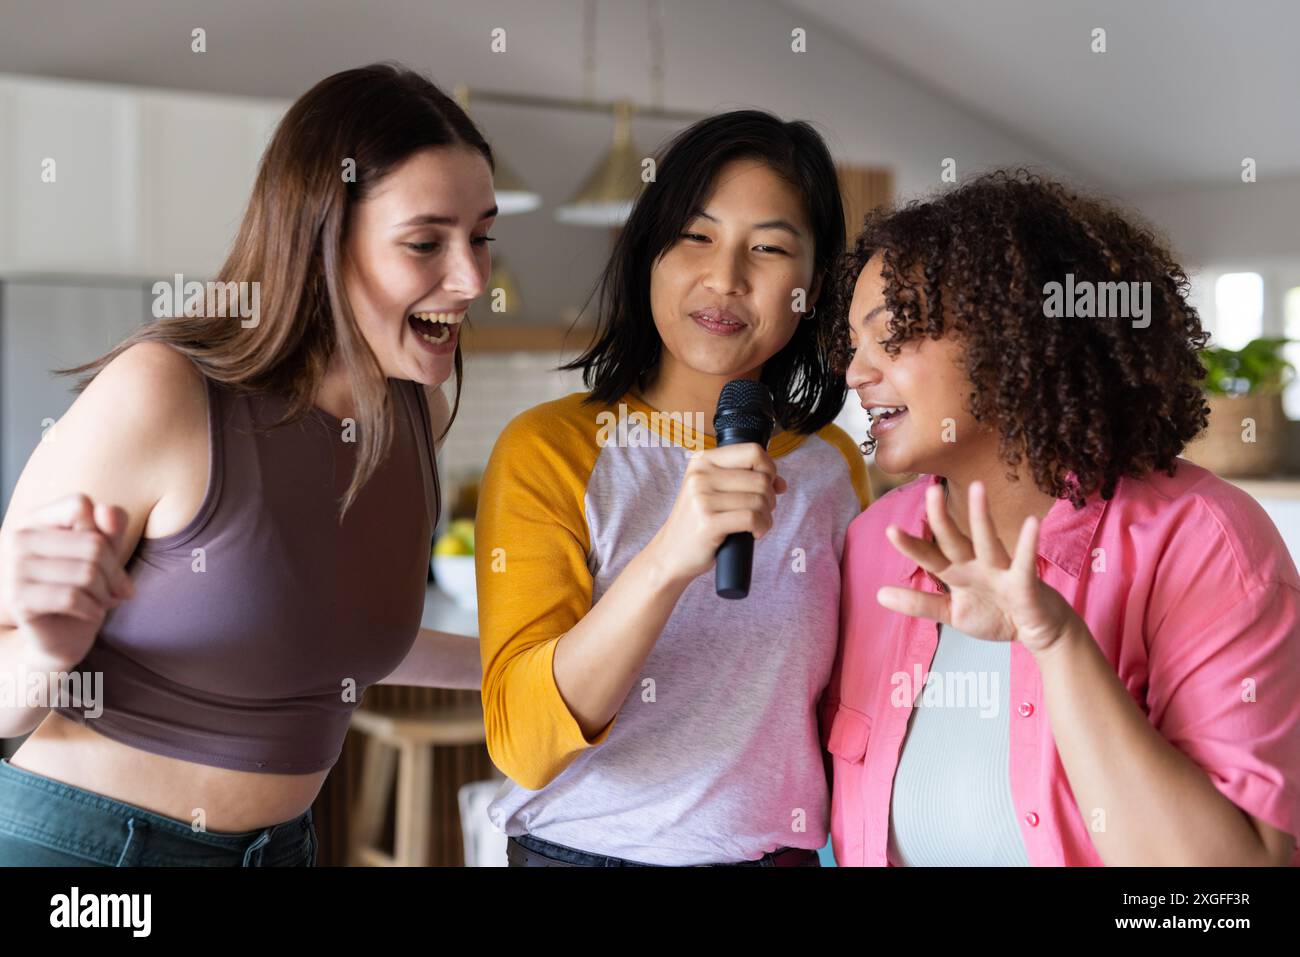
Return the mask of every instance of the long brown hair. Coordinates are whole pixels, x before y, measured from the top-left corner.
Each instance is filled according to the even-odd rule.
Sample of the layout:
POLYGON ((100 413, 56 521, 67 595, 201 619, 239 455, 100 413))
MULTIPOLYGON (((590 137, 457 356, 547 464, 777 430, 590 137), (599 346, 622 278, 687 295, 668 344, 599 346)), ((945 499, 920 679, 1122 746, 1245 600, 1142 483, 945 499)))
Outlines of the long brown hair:
MULTIPOLYGON (((275 391, 291 395, 290 408, 272 428, 306 415, 336 348, 349 373, 356 403, 358 442, 356 466, 339 514, 340 523, 362 486, 384 460, 392 440, 393 424, 386 378, 357 325, 342 283, 343 242, 352 205, 367 198, 381 178, 423 148, 461 145, 478 150, 494 169, 492 149, 461 107, 427 78, 396 63, 382 63, 336 73, 317 83, 291 106, 278 125, 263 158, 234 244, 216 279, 219 283, 260 281, 258 323, 246 329, 238 321, 180 315, 146 323, 101 358, 57 373, 84 376, 76 388, 79 393, 105 365, 136 343, 161 340, 189 357, 207 377, 246 392, 275 391)), ((462 358, 459 344, 454 354, 455 400, 447 428, 455 417, 461 396, 462 358)))

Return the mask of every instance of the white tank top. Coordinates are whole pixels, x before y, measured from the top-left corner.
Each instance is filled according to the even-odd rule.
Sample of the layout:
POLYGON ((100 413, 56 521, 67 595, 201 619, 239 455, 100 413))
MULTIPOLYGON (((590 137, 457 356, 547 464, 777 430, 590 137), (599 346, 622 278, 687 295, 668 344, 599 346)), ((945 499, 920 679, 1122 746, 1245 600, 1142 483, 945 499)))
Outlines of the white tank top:
POLYGON ((942 625, 939 643, 923 688, 918 691, 895 778, 891 802, 888 856, 894 866, 1028 866, 1028 860, 1011 796, 1009 774, 1009 713, 1010 643, 978 639, 942 625))

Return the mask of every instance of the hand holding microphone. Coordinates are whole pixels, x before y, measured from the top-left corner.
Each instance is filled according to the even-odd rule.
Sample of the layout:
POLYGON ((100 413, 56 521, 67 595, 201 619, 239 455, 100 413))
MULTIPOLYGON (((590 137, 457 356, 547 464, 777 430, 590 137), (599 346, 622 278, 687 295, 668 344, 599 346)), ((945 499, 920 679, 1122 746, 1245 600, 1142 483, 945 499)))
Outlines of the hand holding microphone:
MULTIPOLYGON (((728 382, 721 392, 715 413, 714 428, 718 447, 759 446, 766 458, 766 449, 775 425, 775 414, 769 390, 758 380, 739 379, 728 382)), ((716 556, 715 586, 718 597, 735 599, 747 597, 751 579, 754 536, 748 530, 730 533, 720 547, 716 556)), ((772 524, 768 514, 768 528, 772 524)))
POLYGON ((754 380, 734 380, 724 388, 714 420, 719 446, 695 453, 689 462, 669 518, 656 535, 661 566, 670 577, 688 582, 717 564, 719 595, 742 598, 747 593, 753 542, 771 529, 776 497, 788 487, 765 448, 773 425, 770 397, 763 406, 767 388, 754 380))

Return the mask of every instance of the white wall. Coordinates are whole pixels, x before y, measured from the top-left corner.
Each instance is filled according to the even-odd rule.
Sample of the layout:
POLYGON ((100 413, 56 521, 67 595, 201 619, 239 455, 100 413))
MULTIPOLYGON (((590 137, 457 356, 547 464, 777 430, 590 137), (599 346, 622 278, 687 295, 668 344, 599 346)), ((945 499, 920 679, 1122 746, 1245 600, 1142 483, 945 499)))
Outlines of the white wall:
MULTIPOLYGON (((1256 183, 1233 181, 1219 185, 1200 187, 1191 186, 1135 195, 1130 201, 1169 237, 1182 264, 1196 274, 1197 304, 1208 329, 1217 334, 1221 323, 1214 310, 1213 283, 1221 273, 1243 271, 1260 273, 1265 288, 1261 332, 1267 336, 1285 336, 1284 297, 1287 291, 1300 285, 1300 176, 1272 178, 1264 169, 1256 183)), ((1300 421, 1300 378, 1288 388, 1284 399, 1287 416, 1300 421)), ((1286 355, 1300 367, 1300 345, 1288 345, 1286 355)), ((1300 450, 1293 449, 1290 456, 1292 468, 1300 464, 1300 450)))
MULTIPOLYGON (((459 80, 476 87, 577 97, 583 94, 581 5, 575 1, 538 4, 525 0, 447 6, 398 2, 372 11, 367 5, 286 1, 275 14, 297 30, 295 43, 266 26, 267 11, 226 20, 229 10, 209 15, 209 52, 199 55, 188 52, 190 21, 182 8, 162 9, 137 22, 101 25, 115 43, 97 62, 66 65, 87 80, 97 73, 170 88, 167 117, 184 117, 187 97, 210 104, 215 93, 273 97, 283 104, 329 73, 386 57, 401 58, 449 89, 459 80), (494 26, 508 29, 508 53, 495 56, 487 47, 494 26), (180 85, 203 94, 175 92, 180 85)), ((839 39, 833 27, 815 23, 772 0, 664 0, 662 17, 665 53, 664 106, 703 112, 755 106, 817 123, 838 160, 892 167, 900 195, 909 196, 937 187, 941 160, 953 156, 960 176, 990 165, 1049 161, 839 39), (791 52, 791 29, 807 29, 807 53, 791 52)), ((610 123, 602 116, 478 104, 474 114, 499 152, 546 198, 542 210, 500 220, 494 252, 506 259, 519 282, 527 320, 560 321, 581 305, 610 249, 607 231, 556 224, 552 211, 574 191, 608 143, 610 123)), ((174 149, 164 156, 146 144, 147 160, 167 167, 139 181, 140 191, 166 191, 167 223, 188 222, 210 239, 169 236, 149 274, 215 273, 242 208, 220 215, 212 199, 248 193, 231 187, 215 191, 201 163, 174 149)), ((651 101, 646 5, 640 0, 606 0, 598 5, 596 97, 651 101)), ((644 120, 635 125, 634 138, 647 154, 678 129, 675 124, 644 120)), ((9 23, 40 38, 38 7, 9 23)), ((193 150, 212 130, 194 130, 175 145, 193 150)), ((46 223, 50 235, 76 235, 75 221, 46 223)), ((156 225, 158 216, 144 195, 138 222, 156 225)), ((255 113, 274 101, 233 100, 255 113)), ((237 172, 251 183, 252 172, 241 159, 237 172)))
MULTIPOLYGON (((769 0, 720 0, 706 4, 669 0, 664 3, 665 57, 664 106, 707 112, 759 106, 788 119, 802 118, 817 124, 837 161, 884 166, 894 169, 897 192, 905 198, 939 187, 940 164, 945 157, 955 157, 960 177, 982 167, 1025 162, 1066 170, 938 96, 923 89, 837 37, 832 29, 813 23, 769 0), (790 33, 796 26, 807 29, 807 53, 790 52, 790 33)), ((497 149, 546 197, 547 206, 537 212, 500 220, 496 252, 504 252, 518 277, 530 316, 556 317, 578 304, 609 248, 603 232, 556 225, 551 210, 575 189, 609 139, 609 125, 602 118, 561 113, 546 114, 483 104, 474 113, 497 149), (555 282, 571 271, 576 281, 555 282)), ((600 4, 597 95, 649 100, 644 4, 600 4)), ((512 58, 499 75, 484 74, 483 85, 580 96, 581 37, 572 19, 558 18, 546 25, 534 24, 519 42, 574 64, 574 87, 560 90, 536 87, 532 69, 512 58)), ((634 127, 635 142, 647 154, 676 130, 669 124, 641 121, 634 127)))
POLYGON ((1130 198, 1133 204, 1167 232, 1186 262, 1199 266, 1221 266, 1227 268, 1249 268, 1260 263, 1284 261, 1300 262, 1300 176, 1273 178, 1262 170, 1256 183, 1234 181, 1212 186, 1190 186, 1137 194, 1130 198))
POLYGON ((1246 271, 1259 272, 1264 280, 1263 334, 1283 335, 1282 297, 1286 290, 1300 284, 1300 176, 1269 178, 1266 173, 1255 183, 1230 182, 1214 186, 1186 187, 1134 195, 1129 201, 1169 238, 1177 257, 1188 270, 1199 274, 1201 281, 1200 300, 1212 328, 1214 324, 1212 281, 1223 272, 1246 271))

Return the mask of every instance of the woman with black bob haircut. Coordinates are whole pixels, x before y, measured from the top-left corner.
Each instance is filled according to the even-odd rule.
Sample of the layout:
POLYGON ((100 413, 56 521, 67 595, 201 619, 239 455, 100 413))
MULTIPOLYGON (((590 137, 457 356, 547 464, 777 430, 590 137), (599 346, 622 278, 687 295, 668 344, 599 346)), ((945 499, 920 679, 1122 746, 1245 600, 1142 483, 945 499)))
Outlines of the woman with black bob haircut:
POLYGON ((835 654, 841 545, 848 523, 869 501, 864 462, 849 437, 831 422, 845 401, 844 384, 829 373, 825 309, 816 308, 829 271, 842 252, 845 226, 834 166, 821 137, 808 125, 749 110, 707 118, 679 134, 657 160, 657 174, 640 195, 599 283, 600 323, 593 347, 566 368, 582 368, 588 389, 525 411, 505 428, 492 454, 480 490, 477 544, 484 711, 490 754, 509 778, 488 811, 509 836, 509 863, 524 866, 710 865, 815 866, 827 836, 828 790, 816 714, 835 654), (778 428, 766 450, 754 443, 717 448, 711 422, 724 384, 742 378, 762 380, 772 393, 778 428), (711 574, 717 549, 733 531, 754 534, 751 592, 743 601, 719 598, 711 574))
POLYGON ((771 176, 782 178, 804 200, 814 279, 808 299, 808 321, 794 325, 794 334, 783 348, 763 364, 759 377, 772 394, 779 424, 809 434, 836 419, 847 397, 843 377, 835 374, 828 359, 828 318, 815 321, 815 304, 824 282, 828 285, 843 247, 846 229, 833 166, 820 136, 805 122, 793 122, 774 127, 771 115, 757 111, 736 111, 696 125, 682 133, 658 165, 654 202, 638 202, 620 234, 598 287, 600 299, 598 336, 592 346, 564 369, 582 369, 590 392, 587 402, 611 402, 644 385, 644 377, 659 364, 664 343, 652 315, 651 274, 660 256, 678 241, 714 183, 717 172, 731 159, 762 156, 771 176))

